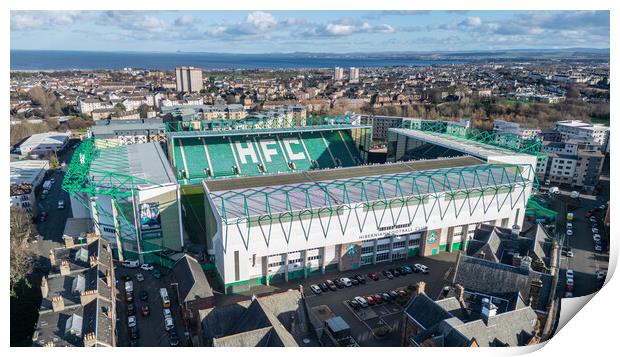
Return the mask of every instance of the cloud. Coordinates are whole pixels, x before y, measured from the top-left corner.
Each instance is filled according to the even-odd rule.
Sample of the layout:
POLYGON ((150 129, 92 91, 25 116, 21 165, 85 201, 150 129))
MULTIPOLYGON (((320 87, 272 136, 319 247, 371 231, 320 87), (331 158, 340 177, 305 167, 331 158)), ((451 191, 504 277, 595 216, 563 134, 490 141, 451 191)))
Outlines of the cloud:
POLYGON ((481 26, 482 22, 481 18, 479 17, 469 17, 459 23, 459 26, 470 27, 477 27, 481 26))
POLYGON ((387 24, 372 25, 368 22, 364 22, 345 20, 340 20, 326 24, 312 25, 308 26, 303 32, 301 36, 320 37, 346 36, 363 33, 392 33, 396 31, 391 25, 387 24))
POLYGON ((79 11, 11 11, 10 22, 11 30, 17 31, 38 30, 43 30, 52 29, 58 26, 69 26, 86 17, 86 13, 79 11))

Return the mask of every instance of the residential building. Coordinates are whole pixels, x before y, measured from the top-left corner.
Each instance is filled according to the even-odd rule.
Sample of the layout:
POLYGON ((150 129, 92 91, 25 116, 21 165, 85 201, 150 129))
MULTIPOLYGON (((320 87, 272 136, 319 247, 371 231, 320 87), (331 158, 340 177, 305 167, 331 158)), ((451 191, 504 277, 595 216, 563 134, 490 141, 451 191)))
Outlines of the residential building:
POLYGON ((179 305, 182 307, 183 315, 190 326, 197 329, 200 322, 199 315, 200 310, 212 308, 215 304, 213 292, 201 265, 196 259, 184 253, 182 258, 177 261, 172 268, 173 278, 173 285, 176 289, 179 305))
POLYGON ((203 89, 202 70, 198 68, 190 67, 178 67, 175 69, 176 77, 176 90, 179 92, 198 92, 203 89))
POLYGON ((535 128, 521 128, 520 124, 497 119, 493 121, 493 132, 501 134, 511 134, 519 136, 522 139, 531 139, 537 137, 541 133, 541 129, 535 128))
POLYGON ((560 134, 564 141, 571 139, 584 140, 592 142, 601 145, 601 150, 604 152, 608 152, 609 136, 610 127, 599 124, 592 124, 577 120, 567 120, 556 122, 555 128, 560 134))
POLYGON ((334 80, 336 81, 340 81, 344 79, 344 69, 340 67, 335 67, 334 70, 334 80))
POLYGON ((359 82, 359 68, 351 67, 350 66, 349 73, 349 80, 351 83, 355 83, 359 82))
POLYGON ((165 140, 166 127, 161 118, 150 118, 146 119, 118 120, 101 120, 96 122, 96 124, 89 129, 89 136, 94 138, 117 142, 123 145, 147 143, 152 141, 159 142, 165 140))
POLYGON ((10 197, 11 207, 17 207, 22 209, 31 216, 37 216, 37 208, 35 192, 37 187, 41 184, 49 167, 49 162, 46 160, 25 160, 21 161, 15 161, 10 163, 10 197))
POLYGON ((33 346, 58 347, 116 347, 116 291, 112 252, 107 241, 92 233, 87 233, 84 238, 85 243, 77 243, 71 239, 65 239, 65 247, 50 250, 49 255, 51 270, 48 275, 41 278, 41 294, 42 298, 38 319, 32 339, 33 346))

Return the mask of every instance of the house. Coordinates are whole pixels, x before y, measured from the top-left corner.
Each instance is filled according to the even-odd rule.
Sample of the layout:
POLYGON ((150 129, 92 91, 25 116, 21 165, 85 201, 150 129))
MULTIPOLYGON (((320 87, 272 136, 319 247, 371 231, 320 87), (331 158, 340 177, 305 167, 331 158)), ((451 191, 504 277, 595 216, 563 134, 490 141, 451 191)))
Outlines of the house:
POLYGON ((182 258, 176 262, 172 269, 174 280, 176 284, 178 292, 179 302, 183 311, 183 316, 193 324, 198 323, 199 310, 207 309, 214 306, 214 298, 213 291, 199 262, 194 258, 184 253, 182 258))

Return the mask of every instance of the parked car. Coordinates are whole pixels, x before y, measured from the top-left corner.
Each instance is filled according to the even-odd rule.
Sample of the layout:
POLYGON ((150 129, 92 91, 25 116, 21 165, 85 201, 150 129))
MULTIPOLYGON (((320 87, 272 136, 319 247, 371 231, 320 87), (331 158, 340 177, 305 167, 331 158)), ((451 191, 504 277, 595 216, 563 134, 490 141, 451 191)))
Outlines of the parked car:
POLYGON ((136 275, 136 279, 138 282, 142 282, 144 281, 144 277, 143 274, 139 273, 137 274, 136 275))
POLYGON ((382 273, 384 276, 385 277, 389 279, 393 279, 395 277, 391 274, 392 273, 386 270, 385 269, 382 273))
POLYGON ((574 256, 572 248, 569 248, 567 251, 566 256, 568 257, 572 257, 574 256))
POLYGON ((345 285, 342 281, 341 279, 336 279, 335 281, 334 279, 334 284, 336 285, 338 289, 341 289, 345 287, 345 285))
POLYGON ((125 294, 126 296, 126 302, 133 302, 133 293, 128 291, 127 290, 125 294))
POLYGON ((564 295, 565 298, 571 298, 573 297, 573 293, 569 291, 566 291, 564 295))
POLYGON ((399 269, 389 269, 389 272, 395 277, 399 277, 401 275, 399 269))
POLYGON ((429 272, 429 268, 426 266, 422 264, 416 264, 414 265, 418 272, 422 273, 423 274, 428 274, 429 272))
POLYGON ((594 250, 597 252, 602 252, 602 246, 600 244, 596 244, 594 247, 594 250))
POLYGON ((567 277, 566 280, 566 285, 569 286, 574 286, 574 279, 572 278, 567 277))
POLYGON ((358 279, 353 276, 351 277, 349 277, 349 279, 351 282, 353 286, 357 286, 361 284, 360 283, 358 279))
POLYGON ((401 274, 405 275, 406 274, 410 274, 414 271, 408 266, 402 266, 400 269, 401 274))
POLYGON ((122 266, 126 267, 127 268, 136 268, 140 266, 140 262, 137 260, 126 260, 122 262, 122 266))
POLYGON ((595 242, 599 242, 601 241, 601 237, 600 234, 594 234, 593 237, 593 241, 595 242))
POLYGON ((135 305, 132 303, 128 304, 127 305, 127 312, 128 316, 136 315, 135 314, 135 305))
POLYGON ((331 280, 327 280, 326 283, 329 289, 333 291, 336 291, 338 289, 336 284, 331 280))
POLYGON ((134 326, 132 327, 131 327, 129 331, 130 339, 136 341, 134 340, 138 340, 139 336, 138 326, 134 326))
POLYGON ((317 285, 316 284, 312 284, 311 286, 310 284, 310 288, 314 294, 319 295, 323 292, 322 291, 321 288, 317 285))
POLYGON ((171 330, 170 332, 169 341, 169 345, 172 347, 178 346, 180 341, 179 340, 178 336, 174 330, 171 330))
POLYGON ((47 218, 48 215, 46 211, 42 211, 39 216, 39 220, 40 222, 44 222, 48 219, 47 218))
POLYGON ((395 292, 399 295, 398 296, 402 297, 406 297, 407 295, 406 291, 402 290, 398 290, 395 292))
POLYGON ((572 269, 568 269, 567 271, 566 269, 566 277, 567 281, 569 279, 574 279, 574 271, 572 269))
POLYGON ((148 304, 145 304, 141 306, 141 311, 143 316, 146 317, 150 315, 150 308, 148 304))
POLYGON ((369 278, 375 281, 379 280, 379 277, 377 273, 375 272, 369 272, 367 275, 369 278))
POLYGON ((597 228, 592 228, 592 233, 596 234, 600 233, 599 232, 597 228))
POLYGON ((150 271, 154 269, 154 266, 150 264, 146 264, 146 263, 140 266, 141 269, 146 271, 150 271))
POLYGON ((166 331, 169 331, 173 329, 174 327, 174 323, 172 318, 164 318, 165 326, 166 331))
POLYGON ((128 319, 128 327, 135 327, 137 324, 137 320, 135 316, 129 316, 128 319))
POLYGON ((363 276, 358 274, 359 275, 355 275, 355 277, 359 282, 359 283, 363 285, 364 284, 366 284, 366 280, 363 276))
POLYGON ((359 309, 360 307, 360 305, 356 300, 352 299, 354 300, 349 300, 348 302, 349 306, 355 310, 359 309))
POLYGON ((153 277, 157 279, 161 278, 161 271, 159 269, 155 269, 152 271, 153 277))
POLYGON ((370 306, 375 305, 375 301, 373 296, 370 295, 363 298, 368 302, 366 303, 370 306))
POLYGON ((566 229, 566 233, 568 236, 572 236, 573 235, 573 231, 569 229, 567 231, 566 229))
POLYGON ((64 200, 60 200, 59 199, 57 208, 60 210, 64 209, 64 200))
POLYGON ((383 301, 384 301, 388 302, 392 300, 391 296, 388 293, 384 292, 379 295, 382 297, 383 301))
POLYGON ((394 299, 399 296, 396 291, 392 290, 393 291, 389 291, 388 294, 394 299))
POLYGON ((142 290, 141 292, 140 290, 139 297, 141 301, 147 301, 148 299, 148 292, 144 290, 142 290))
POLYGON ((368 307, 368 302, 363 297, 359 296, 355 297, 354 300, 358 302, 359 305, 363 308, 368 307))
POLYGON ((607 272, 605 271, 596 271, 596 276, 597 280, 602 280, 606 279, 607 272))
POLYGON ((346 287, 351 287, 353 285, 350 279, 345 277, 346 278, 341 278, 339 279, 342 284, 346 287))
POLYGON ((170 309, 168 308, 164 308, 163 310, 163 314, 165 319, 170 318, 172 318, 172 314, 170 309))
POLYGON ((324 282, 320 283, 318 285, 322 291, 322 292, 326 292, 330 290, 329 289, 328 285, 324 282))
POLYGON ((377 304, 381 304, 383 301, 380 295, 378 294, 373 294, 372 296, 375 301, 377 304))

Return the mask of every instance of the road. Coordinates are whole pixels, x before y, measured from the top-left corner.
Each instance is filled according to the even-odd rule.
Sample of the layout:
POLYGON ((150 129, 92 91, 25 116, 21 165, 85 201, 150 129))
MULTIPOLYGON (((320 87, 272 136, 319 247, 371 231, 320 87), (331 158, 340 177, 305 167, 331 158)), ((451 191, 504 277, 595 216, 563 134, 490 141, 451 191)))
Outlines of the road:
MULTIPOLYGON (((592 238, 591 223, 585 216, 589 209, 597 207, 606 202, 605 198, 598 198, 595 200, 581 198, 582 206, 572 211, 574 215, 573 226, 573 236, 566 236, 563 248, 564 253, 561 258, 561 268, 560 277, 562 288, 564 288, 565 276, 566 269, 572 269, 574 272, 574 296, 582 296, 591 294, 599 290, 600 285, 596 278, 596 271, 608 269, 609 253, 598 253, 594 251, 594 246, 592 238), (569 247, 573 250, 573 257, 568 257, 564 254, 569 247)), ((562 223, 559 228, 564 234, 566 214, 560 211, 561 218, 557 220, 562 223)), ((596 216, 599 221, 599 230, 604 229, 603 225, 600 221, 603 213, 597 212, 596 216)))

